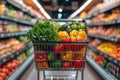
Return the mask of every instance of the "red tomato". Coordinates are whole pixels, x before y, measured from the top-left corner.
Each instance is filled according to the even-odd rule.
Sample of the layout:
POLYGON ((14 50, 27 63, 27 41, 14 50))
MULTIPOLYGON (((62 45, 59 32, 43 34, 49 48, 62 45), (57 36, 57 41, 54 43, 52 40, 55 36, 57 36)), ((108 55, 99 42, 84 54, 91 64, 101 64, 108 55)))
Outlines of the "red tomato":
POLYGON ((3 78, 4 77, 0 76, 0 80, 3 80, 3 78))
POLYGON ((7 66, 8 69, 11 70, 13 69, 13 67, 11 63, 8 63, 7 66))
POLYGON ((55 49, 54 48, 55 53, 62 53, 64 50, 62 43, 61 45, 56 46, 55 49))
POLYGON ((3 72, 7 74, 8 76, 9 74, 9 70, 7 68, 3 68, 2 71, 3 72))
POLYGON ((63 38, 62 41, 65 42, 71 42, 71 38, 69 37, 65 37, 67 38, 63 38))
POLYGON ((17 68, 17 64, 13 62, 12 65, 14 70, 15 69, 17 68))
POLYGON ((82 60, 81 57, 77 57, 76 59, 75 57, 74 63, 74 67, 77 69, 83 68, 84 64, 83 58, 82 60))
POLYGON ((79 41, 77 42, 82 41, 83 43, 84 39, 82 37, 78 36, 76 37, 76 41, 79 41))
POLYGON ((1 77, 2 76, 4 80, 6 80, 7 76, 7 74, 5 73, 1 73, 1 77))
POLYGON ((70 62, 64 62, 62 66, 65 70, 66 69, 72 68, 72 63, 70 62))

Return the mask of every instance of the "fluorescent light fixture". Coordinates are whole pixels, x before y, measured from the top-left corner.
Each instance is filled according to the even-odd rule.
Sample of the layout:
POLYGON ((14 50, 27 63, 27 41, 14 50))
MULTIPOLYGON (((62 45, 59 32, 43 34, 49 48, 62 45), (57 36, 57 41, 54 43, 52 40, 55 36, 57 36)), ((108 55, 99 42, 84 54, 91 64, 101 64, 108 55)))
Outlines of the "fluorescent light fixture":
POLYGON ((64 1, 68 1, 70 0, 66 0, 64 1))
POLYGON ((59 7, 58 12, 62 12, 63 10, 64 9, 60 8, 59 7))
POLYGON ((51 17, 49 15, 44 9, 41 5, 37 0, 32 0, 40 10, 43 14, 43 16, 44 14, 47 19, 51 19, 51 17))
POLYGON ((93 1, 91 0, 87 0, 84 4, 71 15, 67 18, 73 18, 77 15, 88 5, 93 1))

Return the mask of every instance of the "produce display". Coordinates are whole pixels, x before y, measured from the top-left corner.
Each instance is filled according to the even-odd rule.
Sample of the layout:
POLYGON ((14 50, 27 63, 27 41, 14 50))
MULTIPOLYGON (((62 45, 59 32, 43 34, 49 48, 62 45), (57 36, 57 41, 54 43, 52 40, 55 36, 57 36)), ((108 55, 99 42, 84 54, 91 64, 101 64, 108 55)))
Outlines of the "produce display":
POLYGON ((107 9, 113 6, 118 4, 119 2, 120 4, 120 0, 113 0, 115 1, 111 0, 104 0, 104 2, 102 3, 100 3, 93 7, 88 13, 88 15, 92 15, 93 13, 98 12, 101 10, 107 9))
POLYGON ((60 26, 60 25, 55 22, 47 21, 38 21, 38 23, 34 25, 32 29, 28 32, 28 38, 33 41, 35 51, 34 56, 35 54, 36 67, 39 69, 80 69, 84 68, 85 60, 86 49, 85 44, 79 44, 81 43, 74 44, 74 42, 85 42, 87 38, 86 31, 85 27, 86 28, 84 23, 76 22, 74 22, 70 24, 65 24, 60 26), (47 41, 48 42, 54 42, 51 44, 47 43, 43 43, 47 41), (59 43, 54 43, 56 42, 61 42, 59 43), (36 44, 35 40, 36 41, 38 42, 36 44), (39 40, 40 43, 38 43, 39 40), (68 41, 68 45, 67 43, 68 41))
POLYGON ((17 32, 23 32, 21 31, 25 32, 30 30, 31 28, 31 27, 20 25, 13 23, 7 23, 3 25, 1 23, 0 26, 0 33, 8 32, 12 33, 17 32), (13 29, 13 27, 14 27, 14 28, 13 29))
POLYGON ((100 23, 104 22, 105 23, 117 20, 120 20, 120 16, 119 12, 120 14, 120 9, 118 7, 117 9, 113 9, 112 11, 113 12, 109 14, 107 13, 103 13, 99 15, 98 15, 90 20, 89 22, 88 20, 88 24, 94 23, 98 22, 96 23, 100 23))
POLYGON ((92 52, 88 54, 92 60, 93 60, 107 72, 112 74, 113 75, 119 80, 120 79, 119 74, 120 76, 120 68, 115 64, 109 61, 102 56, 97 54, 97 53, 92 52))
POLYGON ((7 56, 7 55, 12 54, 12 53, 17 51, 23 48, 24 48, 24 43, 19 41, 19 40, 14 39, 16 38, 10 38, 12 39, 0 40, 0 59, 7 56))
POLYGON ((91 41, 89 44, 92 46, 97 47, 98 51, 99 49, 100 51, 105 53, 106 54, 107 54, 112 57, 118 60, 120 60, 120 45, 116 43, 110 42, 101 41, 97 39, 98 40, 91 41), (94 42, 94 43, 93 44, 93 42, 94 42))
POLYGON ((99 26, 95 27, 89 27, 88 29, 88 33, 91 34, 95 34, 104 36, 111 37, 120 38, 120 27, 118 26, 107 26, 109 27, 105 26, 107 27, 102 26, 99 26))
POLYGON ((19 60, 15 59, 14 59, 1 66, 0 67, 0 80, 6 80, 20 65, 21 63, 19 60))

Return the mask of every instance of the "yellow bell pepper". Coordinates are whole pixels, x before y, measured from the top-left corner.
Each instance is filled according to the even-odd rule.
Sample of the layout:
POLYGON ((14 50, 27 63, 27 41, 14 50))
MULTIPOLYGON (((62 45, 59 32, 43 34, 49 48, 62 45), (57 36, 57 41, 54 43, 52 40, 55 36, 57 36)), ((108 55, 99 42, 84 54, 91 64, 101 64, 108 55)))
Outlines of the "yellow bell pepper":
POLYGON ((79 32, 77 30, 73 30, 70 32, 70 36, 74 36, 75 37, 79 35, 79 32))
POLYGON ((66 37, 69 37, 69 34, 65 31, 59 31, 58 34, 58 36, 60 39, 61 40, 66 37))
POLYGON ((62 60, 73 60, 74 58, 74 53, 73 55, 72 51, 68 51, 66 54, 62 54, 61 57, 62 60))
POLYGON ((84 31, 80 31, 79 33, 79 37, 80 35, 85 41, 86 37, 86 32, 84 31))

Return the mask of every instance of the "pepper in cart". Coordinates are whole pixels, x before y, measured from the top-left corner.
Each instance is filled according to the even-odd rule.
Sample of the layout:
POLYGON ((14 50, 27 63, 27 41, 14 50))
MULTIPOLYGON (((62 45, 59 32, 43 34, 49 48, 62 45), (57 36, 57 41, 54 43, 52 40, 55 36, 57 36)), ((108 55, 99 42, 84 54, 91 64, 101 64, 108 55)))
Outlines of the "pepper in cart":
POLYGON ((37 51, 35 54, 35 59, 37 63, 37 66, 40 68, 48 68, 48 65, 46 61, 47 57, 46 53, 43 51, 37 51))

